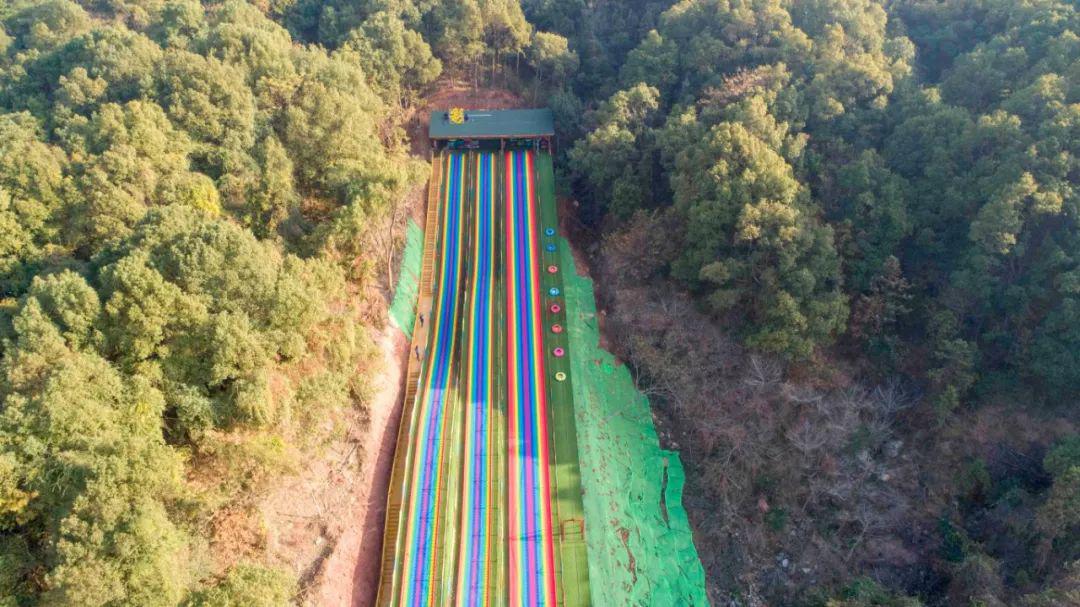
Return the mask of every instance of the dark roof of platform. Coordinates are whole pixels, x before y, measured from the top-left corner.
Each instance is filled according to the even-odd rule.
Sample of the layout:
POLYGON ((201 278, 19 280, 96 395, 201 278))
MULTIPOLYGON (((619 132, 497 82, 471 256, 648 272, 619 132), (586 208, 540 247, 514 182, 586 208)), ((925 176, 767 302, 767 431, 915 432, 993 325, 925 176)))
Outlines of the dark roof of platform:
POLYGON ((431 113, 429 135, 431 139, 488 139, 542 137, 554 135, 552 112, 545 108, 541 109, 498 110, 465 110, 466 120, 461 124, 453 124, 447 117, 448 110, 436 110, 431 113))

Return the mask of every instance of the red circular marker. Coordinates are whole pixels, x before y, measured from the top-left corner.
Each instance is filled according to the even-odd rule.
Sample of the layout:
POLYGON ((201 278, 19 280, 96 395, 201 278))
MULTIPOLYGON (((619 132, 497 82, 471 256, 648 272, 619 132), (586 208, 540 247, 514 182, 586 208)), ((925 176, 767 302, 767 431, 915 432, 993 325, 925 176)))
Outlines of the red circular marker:
POLYGON ((554 347, 553 354, 557 357, 562 357, 565 353, 564 349, 560 347, 556 347, 555 349, 554 347))
POLYGON ((551 328, 552 332, 557 334, 562 332, 562 326, 559 324, 553 324, 551 328))
POLYGON ((556 314, 560 312, 562 307, 557 304, 558 303, 554 303, 550 306, 549 310, 550 308, 551 313, 556 314))
POLYGON ((549 265, 547 269, 548 272, 552 274, 557 273, 558 269, 559 268, 555 265, 549 265))

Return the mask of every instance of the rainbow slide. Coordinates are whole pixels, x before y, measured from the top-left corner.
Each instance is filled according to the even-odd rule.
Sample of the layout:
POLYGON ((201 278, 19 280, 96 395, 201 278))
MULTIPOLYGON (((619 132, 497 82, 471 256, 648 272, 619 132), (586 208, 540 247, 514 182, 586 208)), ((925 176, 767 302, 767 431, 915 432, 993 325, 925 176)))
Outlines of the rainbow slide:
POLYGON ((460 294, 462 282, 462 212, 465 206, 466 157, 462 154, 452 154, 442 157, 446 186, 441 206, 443 227, 435 299, 421 389, 418 393, 411 436, 415 442, 409 450, 405 516, 398 537, 404 544, 398 547, 403 566, 395 604, 413 606, 440 606, 441 533, 448 501, 454 497, 447 494, 448 477, 444 463, 453 456, 454 445, 444 436, 452 432, 457 358, 456 353, 460 294))
POLYGON ((505 153, 507 339, 508 383, 508 437, 509 605, 555 606, 555 571, 552 529, 550 462, 542 332, 538 234, 539 230, 533 153, 529 151, 513 151, 505 153))
MULTIPOLYGON (((550 401, 569 406, 567 399, 552 401, 545 367, 544 322, 553 323, 554 313, 543 306, 556 301, 547 291, 556 291, 541 248, 541 214, 537 188, 537 153, 529 149, 494 152, 446 150, 434 158, 428 214, 430 263, 425 259, 430 306, 426 328, 421 323, 414 352, 415 398, 405 404, 388 504, 378 605, 415 607, 576 606, 587 604, 587 576, 573 575, 574 592, 559 587, 563 522, 560 500, 554 500, 558 449, 574 451, 573 442, 553 443, 550 401)), ((565 381, 565 358, 547 370, 565 381)), ((550 156, 542 156, 543 166, 550 186, 550 156)), ((566 425, 566 413, 554 423, 566 425)), ((551 248, 553 229, 546 237, 551 248)))
POLYGON ((500 511, 501 463, 504 450, 500 441, 503 399, 498 388, 504 369, 498 347, 501 330, 497 291, 500 278, 498 265, 500 261, 495 224, 497 219, 496 154, 479 153, 474 181, 475 203, 473 209, 472 234, 471 285, 468 289, 463 348, 464 372, 464 438, 462 464, 461 518, 458 536, 458 555, 455 599, 457 605, 485 607, 496 604, 501 562, 505 562, 500 511))

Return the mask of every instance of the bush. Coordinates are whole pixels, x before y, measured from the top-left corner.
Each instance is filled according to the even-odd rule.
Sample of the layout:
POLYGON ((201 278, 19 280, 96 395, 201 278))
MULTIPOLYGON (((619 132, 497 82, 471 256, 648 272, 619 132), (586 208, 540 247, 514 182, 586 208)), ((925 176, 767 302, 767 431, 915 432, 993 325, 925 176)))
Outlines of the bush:
POLYGON ((211 588, 195 593, 187 603, 186 607, 287 607, 296 591, 296 582, 291 574, 280 569, 271 568, 250 564, 241 564, 232 568, 223 579, 211 588))

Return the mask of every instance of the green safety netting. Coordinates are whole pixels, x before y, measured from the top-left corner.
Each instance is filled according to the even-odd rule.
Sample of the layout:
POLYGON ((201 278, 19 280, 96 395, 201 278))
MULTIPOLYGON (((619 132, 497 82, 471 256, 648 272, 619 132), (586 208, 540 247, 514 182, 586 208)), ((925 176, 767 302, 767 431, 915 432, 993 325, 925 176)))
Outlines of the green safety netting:
POLYGON ((568 245, 563 241, 561 248, 575 409, 581 471, 592 604, 599 607, 633 605, 707 605, 704 571, 693 543, 692 534, 681 497, 686 476, 677 453, 660 448, 647 399, 636 389, 627 367, 617 364, 613 356, 600 348, 592 281, 577 275, 568 245))
POLYGON ((422 260, 424 235, 422 229, 410 218, 407 225, 405 245, 403 249, 398 279, 392 302, 389 309, 389 316, 394 322, 405 334, 407 338, 411 340, 415 317, 422 260))

